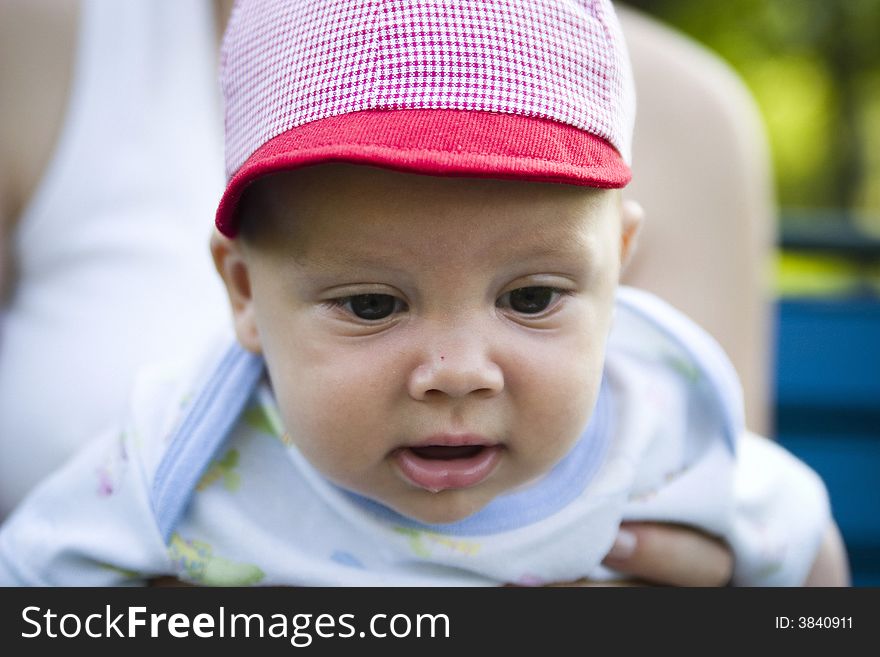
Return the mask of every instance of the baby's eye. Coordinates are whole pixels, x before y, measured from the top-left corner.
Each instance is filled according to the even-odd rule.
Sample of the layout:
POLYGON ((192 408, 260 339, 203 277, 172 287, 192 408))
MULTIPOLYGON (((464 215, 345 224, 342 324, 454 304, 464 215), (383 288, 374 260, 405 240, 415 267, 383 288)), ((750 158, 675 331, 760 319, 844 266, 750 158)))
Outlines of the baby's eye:
POLYGON ((407 309, 405 302, 393 296, 385 294, 361 294, 339 299, 338 303, 359 318, 365 320, 382 320, 397 312, 401 312, 407 309))
POLYGON ((531 286, 516 289, 502 295, 496 302, 496 307, 509 308, 518 313, 525 314, 538 314, 547 309, 558 297, 561 291, 551 287, 531 286))

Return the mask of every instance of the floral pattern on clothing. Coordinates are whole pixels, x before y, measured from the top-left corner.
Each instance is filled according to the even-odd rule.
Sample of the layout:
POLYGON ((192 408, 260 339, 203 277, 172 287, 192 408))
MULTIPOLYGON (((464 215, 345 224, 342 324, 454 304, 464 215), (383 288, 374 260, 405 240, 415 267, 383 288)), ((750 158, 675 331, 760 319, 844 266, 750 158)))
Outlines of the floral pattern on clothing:
POLYGON ((212 546, 205 542, 196 540, 186 540, 176 533, 172 537, 168 547, 168 554, 178 571, 190 581, 209 586, 248 586, 256 584, 263 580, 266 574, 256 565, 236 562, 214 555, 212 546))
POLYGON ((129 460, 126 444, 128 436, 124 430, 119 435, 118 439, 107 453, 103 461, 94 471, 98 481, 97 492, 98 497, 109 497, 118 489, 122 482, 124 473, 129 460))
POLYGON ((395 531, 405 536, 409 539, 410 548, 413 553, 421 557, 428 558, 440 551, 445 552, 451 552, 468 556, 474 556, 479 552, 481 545, 477 543, 434 532, 396 526, 395 531))
POLYGON ((225 489, 231 492, 237 491, 241 483, 241 479, 239 473, 235 470, 239 464, 240 456, 238 450, 234 449, 230 449, 223 457, 214 461, 196 486, 196 490, 203 491, 216 481, 221 480, 225 489))

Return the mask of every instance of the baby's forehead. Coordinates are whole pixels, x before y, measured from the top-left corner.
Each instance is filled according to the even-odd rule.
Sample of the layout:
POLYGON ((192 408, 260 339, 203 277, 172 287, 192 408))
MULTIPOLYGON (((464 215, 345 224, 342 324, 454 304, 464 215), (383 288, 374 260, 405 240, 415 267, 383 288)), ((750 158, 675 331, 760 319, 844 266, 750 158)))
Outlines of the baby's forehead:
POLYGON ((527 234, 539 229, 548 237, 587 230, 617 208, 619 192, 575 185, 499 179, 431 176, 353 164, 333 163, 313 166, 266 176, 251 186, 243 203, 243 223, 271 222, 276 230, 290 234, 314 231, 342 230, 354 234, 391 230, 400 235, 433 235, 443 231, 458 230, 461 236, 496 232, 500 237, 527 234))
POLYGON ((311 280, 332 283, 346 277, 384 279, 385 275, 405 280, 435 280, 438 276, 464 285, 472 274, 475 280, 535 272, 596 271, 612 266, 618 257, 619 229, 616 192, 571 186, 484 179, 442 178, 346 165, 326 165, 276 175, 260 183, 258 203, 254 203, 242 219, 242 236, 251 246, 256 243, 255 258, 265 254, 276 267, 293 267, 311 280))

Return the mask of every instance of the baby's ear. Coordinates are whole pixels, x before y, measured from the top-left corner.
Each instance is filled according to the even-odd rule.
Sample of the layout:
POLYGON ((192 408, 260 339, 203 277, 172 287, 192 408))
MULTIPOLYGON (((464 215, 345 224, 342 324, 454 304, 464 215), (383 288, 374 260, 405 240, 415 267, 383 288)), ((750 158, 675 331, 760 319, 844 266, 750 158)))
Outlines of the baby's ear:
POLYGON ((215 266, 225 285, 233 315, 234 327, 238 340, 245 349, 254 353, 261 353, 261 344, 257 327, 249 270, 240 241, 230 239, 215 231, 211 238, 210 247, 215 266))
POLYGON ((638 202, 631 200, 622 200, 620 209, 621 215, 621 271, 624 269, 630 260, 636 248, 638 235, 644 218, 644 210, 638 202))

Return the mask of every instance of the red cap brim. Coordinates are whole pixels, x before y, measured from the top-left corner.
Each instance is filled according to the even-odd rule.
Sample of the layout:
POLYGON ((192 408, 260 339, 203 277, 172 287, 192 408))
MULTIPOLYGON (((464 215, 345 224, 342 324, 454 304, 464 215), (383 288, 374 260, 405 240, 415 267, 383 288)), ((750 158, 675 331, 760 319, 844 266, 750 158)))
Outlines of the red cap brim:
POLYGON ((236 209, 242 193, 251 182, 267 174, 325 162, 350 162, 427 175, 509 179, 570 184, 603 188, 621 188, 631 180, 631 171, 616 149, 603 139, 583 130, 548 119, 482 111, 439 110, 368 110, 321 119, 291 129, 269 140, 249 157, 228 182, 217 211, 216 226, 226 237, 235 237, 238 231, 236 209))

